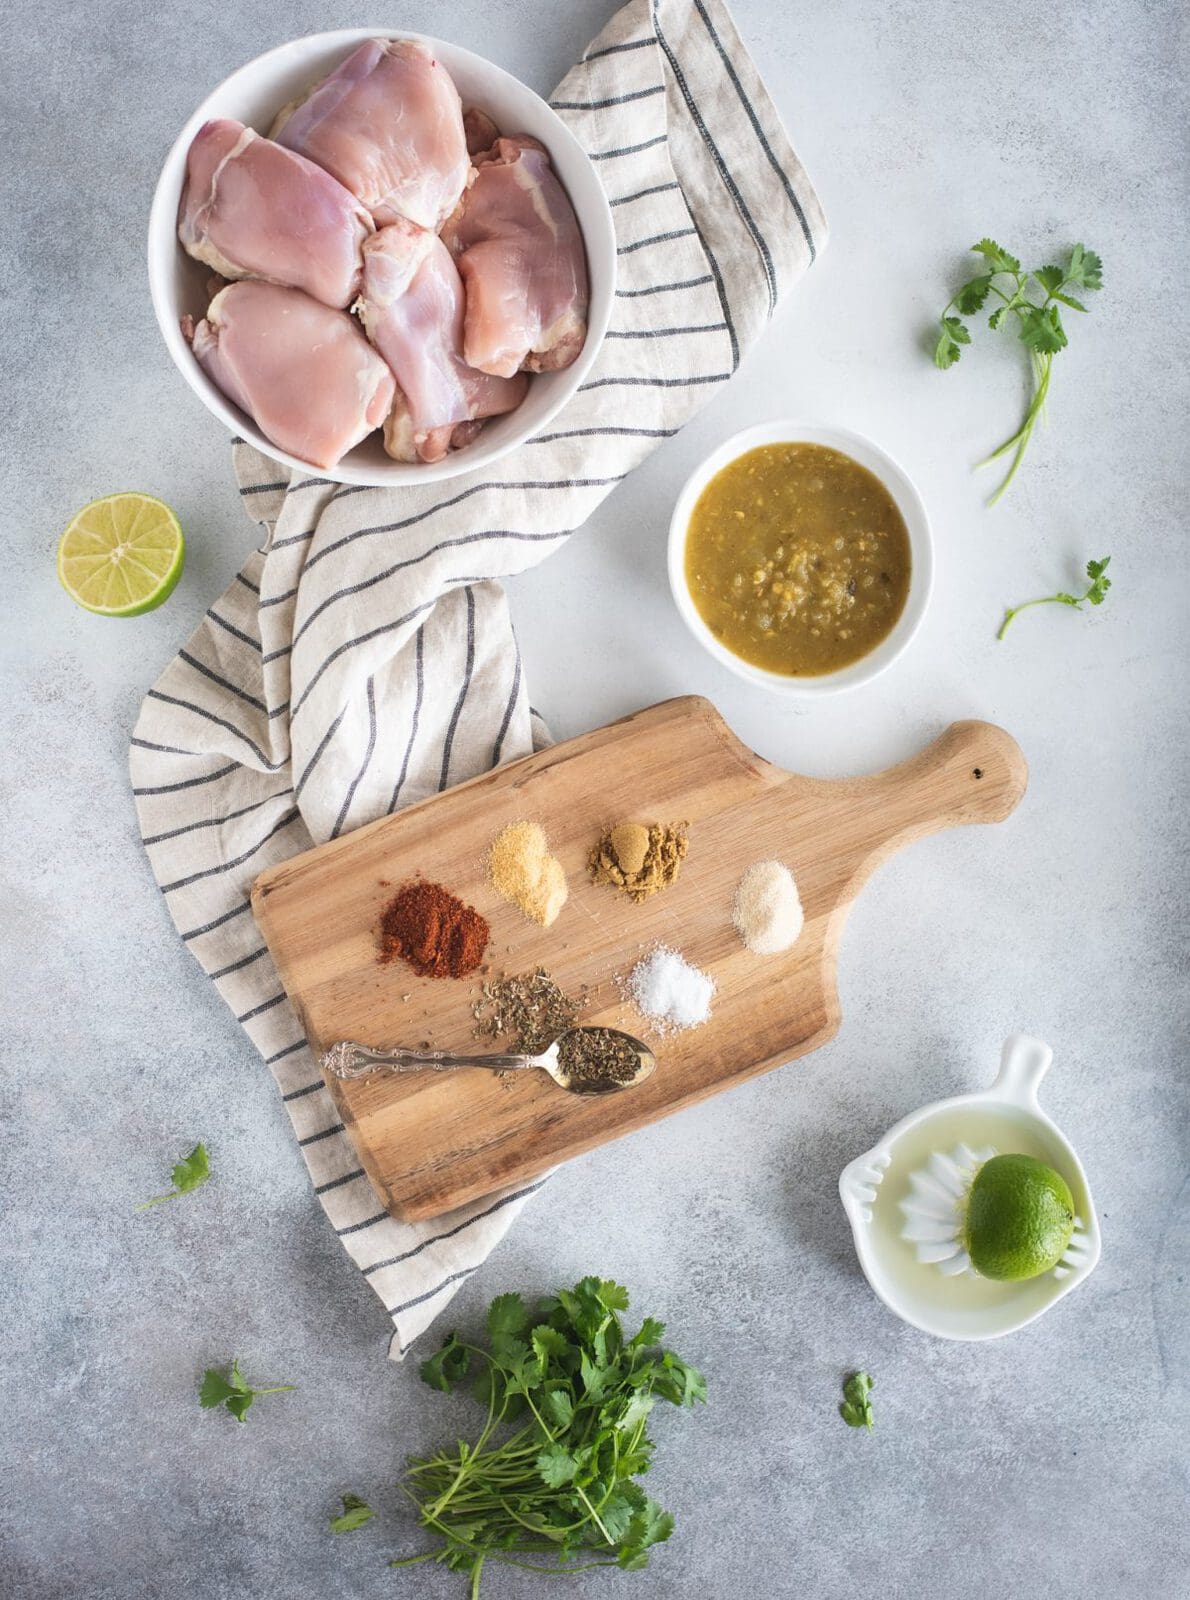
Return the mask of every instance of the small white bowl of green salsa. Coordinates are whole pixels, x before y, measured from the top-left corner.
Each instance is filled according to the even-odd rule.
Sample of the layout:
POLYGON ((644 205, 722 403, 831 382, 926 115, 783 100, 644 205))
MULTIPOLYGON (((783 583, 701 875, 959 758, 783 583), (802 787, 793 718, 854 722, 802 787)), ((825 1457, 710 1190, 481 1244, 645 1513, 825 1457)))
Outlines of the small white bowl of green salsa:
POLYGON ((903 653, 921 625, 933 587, 933 546, 924 503, 904 469, 872 440, 840 427, 777 419, 745 430, 720 445, 692 474, 679 495, 671 521, 668 550, 669 581, 677 608, 692 633, 712 656, 743 679, 787 695, 817 697, 868 683, 903 653))

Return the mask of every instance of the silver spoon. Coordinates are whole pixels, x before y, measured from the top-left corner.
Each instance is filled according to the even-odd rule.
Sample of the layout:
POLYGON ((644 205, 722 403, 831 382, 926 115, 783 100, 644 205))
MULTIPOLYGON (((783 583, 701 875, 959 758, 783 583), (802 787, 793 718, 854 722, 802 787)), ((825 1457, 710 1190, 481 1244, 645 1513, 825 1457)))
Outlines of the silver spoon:
POLYGON ((601 1094, 630 1088, 650 1077, 657 1064, 653 1051, 641 1041, 619 1030, 603 1028, 575 1028, 566 1031, 541 1054, 452 1054, 444 1052, 403 1049, 374 1049, 347 1040, 336 1043, 323 1055, 321 1063, 326 1073, 343 1080, 359 1079, 377 1071, 400 1073, 453 1070, 457 1068, 484 1068, 496 1071, 512 1071, 535 1068, 543 1070, 563 1089, 576 1094, 601 1094), (626 1041, 638 1058, 634 1073, 623 1081, 598 1076, 587 1082, 568 1071, 559 1054, 567 1042, 585 1034, 598 1034, 626 1041))

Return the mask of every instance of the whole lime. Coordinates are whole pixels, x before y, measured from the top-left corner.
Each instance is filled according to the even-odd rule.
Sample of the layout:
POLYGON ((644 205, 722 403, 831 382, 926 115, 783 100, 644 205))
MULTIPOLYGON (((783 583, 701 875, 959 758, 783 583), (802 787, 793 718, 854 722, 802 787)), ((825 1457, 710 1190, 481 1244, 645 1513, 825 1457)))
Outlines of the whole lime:
POLYGON ((1052 1270, 1067 1249, 1074 1227, 1074 1202, 1066 1182, 1057 1171, 1029 1155, 1008 1154, 991 1157, 978 1171, 969 1192, 963 1239, 977 1274, 999 1281, 1023 1281, 1052 1270))

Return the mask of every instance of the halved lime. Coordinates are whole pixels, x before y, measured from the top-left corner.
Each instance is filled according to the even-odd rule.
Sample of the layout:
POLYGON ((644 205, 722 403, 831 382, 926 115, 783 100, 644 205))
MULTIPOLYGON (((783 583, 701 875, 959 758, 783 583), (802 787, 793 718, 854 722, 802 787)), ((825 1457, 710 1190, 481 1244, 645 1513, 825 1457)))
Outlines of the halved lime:
POLYGON ((1023 1154, 997 1155, 980 1166, 968 1195, 964 1240, 974 1268, 980 1275, 999 1281, 1022 1281, 1039 1275, 1055 1267, 1069 1245, 1074 1225, 1074 1204, 1069 1188, 1060 1174, 1042 1162, 1023 1154))
POLYGON ((79 605, 96 614, 126 618, 144 613, 162 604, 176 586, 184 565, 184 539, 176 514, 160 499, 138 492, 120 492, 93 501, 76 513, 60 539, 57 557, 58 576, 65 590, 79 605))

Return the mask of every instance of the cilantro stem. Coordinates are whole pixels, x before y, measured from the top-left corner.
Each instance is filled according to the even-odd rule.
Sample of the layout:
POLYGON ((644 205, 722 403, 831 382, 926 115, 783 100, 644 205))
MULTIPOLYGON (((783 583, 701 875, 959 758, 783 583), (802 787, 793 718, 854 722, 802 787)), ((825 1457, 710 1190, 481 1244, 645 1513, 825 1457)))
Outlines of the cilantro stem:
POLYGON ((1007 609, 1004 619, 996 636, 997 640, 1003 640, 1009 625, 1021 612, 1035 606, 1049 604, 1062 604, 1080 611, 1084 602, 1097 606, 1103 603, 1112 581, 1105 574, 1111 558, 1107 556, 1101 560, 1089 560, 1086 568, 1089 586, 1084 594, 1077 596, 1061 592, 1028 601, 1007 609))

